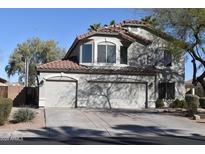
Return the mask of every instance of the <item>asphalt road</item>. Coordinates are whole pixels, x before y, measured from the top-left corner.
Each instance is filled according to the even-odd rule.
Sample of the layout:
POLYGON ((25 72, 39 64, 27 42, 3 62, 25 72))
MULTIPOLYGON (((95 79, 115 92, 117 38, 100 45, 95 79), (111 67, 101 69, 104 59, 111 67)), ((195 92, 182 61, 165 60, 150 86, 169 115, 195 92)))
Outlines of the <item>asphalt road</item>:
POLYGON ((24 138, 23 140, 19 141, 1 141, 0 144, 3 145, 205 145, 205 137, 193 137, 165 136, 159 136, 157 137, 132 137, 134 138, 128 137, 85 137, 69 138, 62 140, 49 139, 41 138, 24 138))

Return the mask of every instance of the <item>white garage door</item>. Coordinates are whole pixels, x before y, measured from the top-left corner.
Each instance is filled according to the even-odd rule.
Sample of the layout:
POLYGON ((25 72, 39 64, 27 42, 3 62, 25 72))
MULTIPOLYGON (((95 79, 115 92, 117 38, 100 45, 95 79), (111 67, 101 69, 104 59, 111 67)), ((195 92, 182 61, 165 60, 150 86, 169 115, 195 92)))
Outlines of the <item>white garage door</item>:
POLYGON ((93 83, 90 83, 91 88, 89 100, 94 107, 113 108, 133 109, 138 109, 145 108, 146 106, 146 84, 138 83, 99 83, 101 82, 96 83, 92 82, 93 83))
POLYGON ((73 107, 75 106, 76 98, 76 84, 75 82, 61 81, 46 81, 46 102, 45 106, 48 107, 73 107))

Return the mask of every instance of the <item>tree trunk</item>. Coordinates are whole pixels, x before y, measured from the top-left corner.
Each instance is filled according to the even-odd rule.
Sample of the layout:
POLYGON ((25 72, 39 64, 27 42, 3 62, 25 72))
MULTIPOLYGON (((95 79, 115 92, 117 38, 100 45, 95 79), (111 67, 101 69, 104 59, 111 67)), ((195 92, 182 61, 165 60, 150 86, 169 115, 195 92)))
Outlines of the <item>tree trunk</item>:
POLYGON ((195 60, 194 57, 192 61, 191 61, 193 65, 193 76, 192 83, 195 87, 197 84, 197 78, 196 77, 197 69, 195 60))

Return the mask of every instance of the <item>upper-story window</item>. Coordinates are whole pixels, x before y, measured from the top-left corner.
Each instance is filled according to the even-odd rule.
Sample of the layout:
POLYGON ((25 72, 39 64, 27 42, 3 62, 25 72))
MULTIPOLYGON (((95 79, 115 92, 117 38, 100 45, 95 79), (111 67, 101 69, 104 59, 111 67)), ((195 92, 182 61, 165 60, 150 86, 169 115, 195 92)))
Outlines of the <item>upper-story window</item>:
POLYGON ((82 45, 82 63, 92 63, 92 52, 93 54, 92 49, 92 44, 86 44, 82 45))
POLYGON ((108 42, 101 42, 103 43, 99 43, 97 47, 98 47, 97 50, 97 62, 100 63, 116 63, 116 45, 112 43, 108 42))
POLYGON ((127 64, 127 56, 128 58, 127 53, 127 47, 121 46, 120 51, 120 64, 127 64))
POLYGON ((164 66, 168 67, 172 66, 172 55, 166 51, 164 53, 164 66))

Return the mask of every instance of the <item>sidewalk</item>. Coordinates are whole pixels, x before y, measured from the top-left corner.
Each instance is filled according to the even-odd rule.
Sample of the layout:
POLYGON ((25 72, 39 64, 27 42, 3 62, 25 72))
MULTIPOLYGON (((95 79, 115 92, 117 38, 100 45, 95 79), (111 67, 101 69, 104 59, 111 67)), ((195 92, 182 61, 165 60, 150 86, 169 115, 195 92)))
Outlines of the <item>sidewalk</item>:
POLYGON ((19 137, 19 139, 24 138, 49 138, 49 134, 48 133, 45 129, 41 128, 43 129, 32 129, 32 131, 28 130, 30 129, 26 130, 19 130, 5 129, 1 129, 0 132, 0 140, 12 138, 18 139, 19 137))

